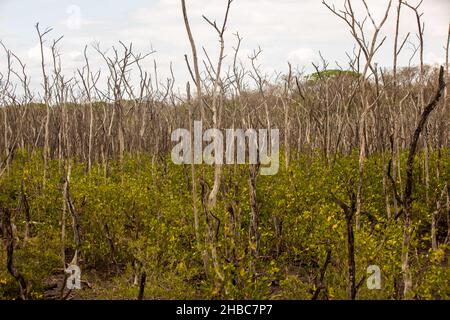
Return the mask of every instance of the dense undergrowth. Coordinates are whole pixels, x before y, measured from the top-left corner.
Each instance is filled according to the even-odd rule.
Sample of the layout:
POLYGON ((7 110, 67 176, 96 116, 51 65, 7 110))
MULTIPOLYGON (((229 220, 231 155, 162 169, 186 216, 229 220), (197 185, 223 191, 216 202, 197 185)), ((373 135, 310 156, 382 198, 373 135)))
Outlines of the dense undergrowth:
MULTIPOLYGON (((347 250, 345 218, 341 209, 333 199, 338 198, 347 203, 358 178, 358 155, 356 150, 351 156, 339 156, 331 163, 325 163, 319 153, 294 157, 287 172, 281 164, 278 175, 257 177, 257 196, 260 213, 260 253, 256 259, 249 254, 251 243, 249 239, 250 212, 248 192, 248 166, 225 166, 221 194, 214 212, 215 241, 225 279, 219 289, 204 271, 201 250, 196 246, 190 187, 190 167, 173 165, 170 159, 153 158, 145 155, 126 157, 121 168, 119 162, 111 163, 109 175, 105 178, 103 168, 96 164, 88 175, 85 164, 74 160, 72 164, 70 191, 74 207, 81 219, 80 226, 82 242, 80 266, 83 280, 87 280, 91 288, 84 287, 75 294, 80 298, 136 298, 138 289, 133 283, 136 266, 147 273, 146 298, 190 299, 195 298, 311 299, 319 285, 318 299, 347 299, 347 250)), ((66 239, 63 245, 61 238, 64 207, 63 190, 64 164, 56 159, 50 162, 44 187, 42 154, 17 153, 11 167, 0 179, 0 205, 12 210, 12 219, 17 228, 16 233, 15 265, 31 287, 31 297, 38 300, 44 296, 48 279, 63 272, 63 248, 69 262, 74 247, 70 215, 65 213, 66 239), (31 227, 28 241, 23 238, 25 219, 20 205, 21 184, 30 207, 31 227)), ((398 298, 401 284, 402 217, 387 217, 383 185, 381 156, 371 155, 366 161, 361 228, 355 231, 356 280, 359 284, 357 299, 385 299, 398 298), (368 265, 378 265, 381 270, 381 289, 369 290, 366 284, 368 265)), ((421 299, 450 299, 448 247, 445 243, 448 216, 445 210, 439 214, 437 227, 438 250, 431 250, 431 218, 444 183, 450 179, 450 160, 448 148, 430 155, 429 167, 430 179, 427 204, 423 170, 423 154, 417 157, 415 170, 413 229, 411 263, 414 282, 414 297, 421 299)), ((3 243, 0 248, 0 298, 6 299, 18 297, 18 284, 6 269, 6 251, 3 243)), ((204 171, 207 182, 213 181, 213 167, 198 166, 198 172, 204 171)), ((388 183, 387 190, 391 195, 393 187, 388 183)), ((205 226, 202 218, 200 227, 203 231, 205 226)), ((391 212, 396 212, 391 202, 391 212)))

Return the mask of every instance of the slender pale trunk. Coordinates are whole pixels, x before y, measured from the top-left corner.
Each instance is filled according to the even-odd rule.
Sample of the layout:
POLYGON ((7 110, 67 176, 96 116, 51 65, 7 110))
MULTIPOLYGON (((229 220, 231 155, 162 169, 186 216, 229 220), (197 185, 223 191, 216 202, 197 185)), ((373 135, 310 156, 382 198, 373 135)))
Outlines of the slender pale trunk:
POLYGON ((356 225, 356 229, 359 230, 360 228, 360 219, 362 207, 362 191, 364 179, 364 163, 366 150, 365 127, 365 114, 361 118, 361 122, 359 128, 359 132, 360 136, 359 140, 360 144, 360 148, 358 164, 359 180, 357 188, 357 200, 355 218, 356 225))
POLYGON ((390 220, 392 216, 390 204, 390 199, 388 190, 387 185, 387 166, 385 156, 385 154, 383 150, 382 157, 382 177, 383 191, 385 198, 386 211, 388 220, 390 220))
POLYGON ((9 170, 9 164, 10 150, 10 146, 8 140, 8 125, 7 112, 7 108, 5 107, 3 107, 4 119, 4 142, 6 155, 6 170, 9 170))
POLYGON ((89 101, 90 116, 89 129, 88 149, 88 172, 90 172, 92 166, 93 148, 93 133, 94 119, 94 115, 92 103, 89 101))
MULTIPOLYGON (((289 108, 288 103, 282 97, 282 102, 284 109, 284 117, 285 131, 284 138, 285 158, 285 166, 286 172, 289 168, 290 160, 290 148, 289 144, 290 136, 290 127, 289 108)), ((270 128, 267 129, 270 131, 270 128)))

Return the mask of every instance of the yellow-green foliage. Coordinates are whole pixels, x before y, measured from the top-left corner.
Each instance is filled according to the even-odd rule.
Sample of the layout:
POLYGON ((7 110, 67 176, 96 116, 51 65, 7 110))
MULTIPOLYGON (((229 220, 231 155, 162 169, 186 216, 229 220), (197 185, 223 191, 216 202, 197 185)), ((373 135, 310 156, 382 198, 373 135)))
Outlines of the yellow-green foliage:
MULTIPOLYGON (((221 291, 217 289, 211 276, 204 273, 202 251, 196 246, 190 184, 190 167, 176 166, 167 159, 154 159, 144 155, 125 158, 122 169, 118 162, 111 163, 109 176, 105 179, 103 167, 96 165, 86 174, 86 165, 75 161, 72 165, 70 188, 73 204, 81 219, 82 255, 81 267, 84 277, 89 277, 95 289, 80 292, 80 298, 135 298, 138 289, 132 285, 134 264, 138 260, 147 274, 146 298, 243 298, 310 299, 316 287, 315 279, 325 260, 327 250, 331 250, 331 260, 322 282, 327 286, 318 298, 347 299, 347 249, 345 220, 342 211, 332 199, 331 193, 348 203, 348 189, 355 190, 358 177, 358 154, 348 156, 338 156, 333 164, 326 164, 320 156, 301 156, 292 160, 288 171, 281 170, 276 176, 259 176, 257 196, 260 213, 261 250, 259 260, 250 257, 248 233, 250 220, 248 166, 224 167, 223 185, 214 214, 220 221, 216 242, 220 265, 225 276, 221 291), (232 203, 240 209, 237 244, 232 234, 229 207, 232 203), (277 255, 277 241, 274 225, 274 216, 282 220, 281 250, 277 255)), ((13 218, 20 240, 16 249, 15 264, 32 287, 32 298, 42 298, 45 282, 51 275, 61 273, 61 220, 64 204, 62 192, 64 163, 55 160, 50 163, 44 188, 43 183, 43 163, 41 155, 20 152, 0 181, 0 205, 11 209, 18 208, 20 186, 23 180, 32 220, 31 237, 27 242, 23 241, 24 217, 20 211, 14 211, 13 218)), ((366 160, 363 194, 363 205, 362 226, 355 236, 357 282, 366 274, 367 265, 377 264, 382 270, 382 290, 369 290, 363 282, 358 292, 358 299, 394 299, 401 279, 402 218, 388 220, 382 182, 382 158, 375 155, 366 160)), ((415 296, 422 299, 449 298, 448 248, 443 243, 436 252, 430 248, 430 230, 431 216, 444 181, 449 181, 449 153, 445 149, 444 156, 430 155, 430 204, 425 203, 425 185, 417 178, 414 191, 413 241, 414 251, 412 262, 415 296), (438 159, 440 163, 440 181, 435 180, 438 159)), ((6 255, 3 244, 0 248, 0 298, 17 297, 17 285, 6 269, 6 255)), ((70 215, 66 212, 66 247, 74 250, 70 215)), ((204 174, 209 184, 213 179, 213 167, 203 166, 204 174)), ((205 219, 201 211, 200 234, 205 235, 205 219)), ((441 227, 446 228, 445 217, 441 217, 441 227)), ((416 177, 423 170, 416 166, 416 177)), ((388 189, 392 200, 390 185, 388 189)))

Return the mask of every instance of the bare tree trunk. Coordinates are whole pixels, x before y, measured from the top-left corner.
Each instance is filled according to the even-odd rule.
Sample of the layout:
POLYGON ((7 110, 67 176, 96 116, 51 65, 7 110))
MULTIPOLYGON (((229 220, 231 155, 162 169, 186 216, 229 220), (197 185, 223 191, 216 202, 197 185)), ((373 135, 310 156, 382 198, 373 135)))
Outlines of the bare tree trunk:
POLYGON ((438 217, 440 214, 442 210, 442 202, 444 201, 444 197, 446 197, 448 193, 448 184, 446 183, 443 188, 440 196, 436 203, 436 210, 432 213, 431 234, 432 248, 433 250, 437 250, 439 245, 437 238, 437 223, 438 217))
POLYGON ((355 300, 357 291, 356 278, 355 251, 355 243, 353 226, 354 222, 354 217, 356 210, 356 198, 354 192, 350 192, 350 200, 351 202, 350 207, 341 200, 337 198, 333 195, 333 200, 341 207, 344 212, 346 222, 347 236, 347 253, 348 279, 348 295, 350 300, 355 300))
POLYGON ((15 278, 19 285, 21 299, 26 300, 28 297, 27 285, 25 280, 21 273, 17 270, 14 264, 14 239, 13 228, 11 222, 11 214, 9 210, 3 207, 0 212, 1 216, 0 216, 2 224, 2 232, 6 242, 7 260, 7 268, 10 274, 15 278))
POLYGON ((256 182, 258 174, 259 169, 259 165, 254 165, 250 164, 249 173, 249 196, 251 215, 251 219, 250 230, 249 234, 250 240, 252 257, 256 259, 259 255, 260 240, 259 223, 259 209, 257 205, 257 201, 256 196, 257 191, 256 182))
POLYGON ((48 84, 48 79, 46 73, 45 67, 44 44, 44 36, 53 29, 46 29, 42 34, 39 28, 39 23, 36 24, 36 29, 38 33, 39 39, 41 59, 41 66, 43 78, 44 90, 44 102, 46 106, 46 113, 44 135, 44 166, 43 181, 44 187, 46 182, 46 175, 48 163, 48 159, 50 155, 49 136, 50 135, 49 128, 51 112, 50 105, 50 94, 48 84))
POLYGON ((385 199, 386 211, 388 220, 390 220, 392 216, 390 203, 390 199, 388 190, 387 185, 387 166, 385 157, 385 153, 383 150, 382 157, 382 177, 383 191, 385 199))
POLYGON ((349 286, 348 290, 349 294, 349 299, 354 300, 356 297, 356 278, 355 255, 354 241, 353 224, 353 214, 346 214, 347 237, 348 259, 349 286))
POLYGON ((185 26, 188 36, 192 52, 192 58, 194 66, 194 71, 195 77, 194 79, 197 90, 197 100, 200 106, 201 118, 205 120, 204 110, 202 102, 201 78, 200 76, 198 58, 195 41, 192 34, 186 8, 185 0, 181 0, 183 14, 185 26))
POLYGON ((71 263, 77 265, 81 250, 80 224, 80 220, 78 214, 75 210, 70 195, 69 187, 71 171, 71 160, 68 160, 68 167, 63 190, 63 194, 66 204, 68 211, 72 218, 72 225, 75 244, 76 248, 75 253, 73 259, 71 263))
POLYGON ((445 243, 449 243, 450 241, 450 185, 447 185, 446 205, 447 215, 447 234, 445 243))
POLYGON ((8 138, 8 127, 9 129, 8 122, 8 114, 6 108, 1 108, 3 109, 4 117, 4 138, 6 163, 5 169, 8 170, 9 170, 9 162, 10 154, 8 138))
POLYGON ((86 65, 86 72, 87 74, 85 82, 81 73, 80 73, 84 86, 85 91, 87 96, 87 101, 89 108, 89 127, 88 148, 88 172, 90 172, 92 166, 93 150, 93 139, 94 117, 94 113, 91 95, 91 85, 90 80, 91 74, 89 62, 87 54, 87 45, 84 50, 84 54, 86 65))
MULTIPOLYGON (((200 76, 197 52, 195 42, 191 30, 185 2, 185 0, 181 0, 183 14, 185 27, 187 32, 192 52, 192 56, 195 76, 193 80, 196 86, 197 91, 196 94, 196 105, 200 107, 201 119, 203 122, 204 114, 202 100, 201 80, 200 76)), ((194 108, 192 107, 189 113, 190 115, 191 146, 191 168, 192 190, 193 211, 194 217, 194 226, 197 244, 197 246, 201 251, 201 244, 199 226, 199 213, 197 203, 198 199, 197 190, 196 172, 195 168, 194 153, 193 132, 194 124, 193 125, 194 108)), ((208 258, 206 249, 203 254, 203 257, 205 272, 208 272, 207 264, 208 258)), ((188 84, 187 90, 188 96, 188 100, 190 100, 190 90, 188 84)))
POLYGON ((28 201, 24 191, 24 183, 22 180, 20 195, 21 207, 24 213, 25 217, 25 225, 24 238, 25 242, 29 239, 30 225, 30 209, 28 201))
POLYGON ((66 199, 63 199, 63 209, 61 215, 61 258, 63 267, 66 268, 66 261, 65 248, 66 228, 66 214, 67 206, 66 199))
POLYGON ((359 130, 360 138, 359 137, 360 145, 360 150, 359 154, 358 167, 359 179, 357 189, 357 200, 355 217, 356 225, 356 229, 359 230, 360 228, 360 219, 362 207, 362 191, 364 179, 364 164, 366 153, 365 125, 365 115, 360 118, 361 122, 359 126, 359 130))
POLYGON ((193 106, 190 105, 191 97, 190 90, 190 86, 187 82, 186 92, 187 90, 187 100, 189 109, 189 120, 190 136, 191 162, 191 181, 192 203, 194 219, 194 229, 197 249, 199 253, 202 252, 203 261, 205 272, 207 272, 208 268, 208 262, 207 253, 202 250, 200 232, 200 223, 198 205, 197 181, 196 174, 195 162, 194 145, 194 124, 193 117, 194 113, 193 106))
POLYGON ((142 272, 139 285, 139 289, 138 300, 143 300, 144 296, 144 292, 146 283, 146 279, 147 277, 146 272, 142 272))
POLYGON ((217 251, 216 242, 218 234, 217 235, 218 227, 215 231, 213 228, 213 224, 211 220, 211 216, 215 218, 220 225, 220 221, 213 213, 208 210, 208 195, 206 183, 203 177, 201 178, 202 196, 202 205, 203 211, 205 218, 207 230, 205 243, 208 251, 209 249, 213 266, 214 272, 217 278, 215 284, 217 289, 220 289, 221 284, 224 280, 224 276, 221 269, 218 255, 217 251))
POLYGON ((326 271, 328 266, 331 261, 331 250, 332 249, 328 248, 326 258, 324 264, 321 269, 319 277, 316 276, 316 288, 312 296, 311 300, 317 300, 321 291, 321 290, 326 289, 326 287, 323 283, 326 271))
POLYGON ((397 64, 399 52, 398 47, 398 42, 399 30, 400 22, 401 8, 403 0, 399 0, 398 3, 397 9, 396 24, 394 40, 394 47, 393 58, 394 56, 393 63, 393 72, 394 92, 394 106, 396 102, 396 96, 397 90, 394 89, 397 85, 397 64))
POLYGON ((414 179, 413 174, 414 159, 417 151, 417 146, 420 135, 423 130, 430 113, 435 109, 442 95, 445 88, 444 75, 444 69, 441 65, 439 73, 439 83, 437 92, 429 104, 424 109, 416 128, 410 144, 408 157, 406 165, 406 178, 403 203, 404 209, 404 226, 403 235, 402 258, 402 269, 404 285, 404 291, 403 293, 405 298, 409 298, 409 293, 412 289, 412 280, 410 268, 409 255, 411 235, 412 204, 412 191, 414 179))

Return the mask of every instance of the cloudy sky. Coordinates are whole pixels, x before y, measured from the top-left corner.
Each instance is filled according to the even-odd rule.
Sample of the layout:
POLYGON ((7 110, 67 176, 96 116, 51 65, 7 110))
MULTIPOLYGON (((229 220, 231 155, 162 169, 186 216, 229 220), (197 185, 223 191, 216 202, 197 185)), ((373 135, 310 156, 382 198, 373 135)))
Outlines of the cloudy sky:
MULTIPOLYGON (((188 78, 184 61, 184 53, 191 53, 182 18, 180 0, 33 0, 0 0, 0 40, 25 61, 34 83, 39 81, 39 53, 38 40, 34 25, 39 21, 42 28, 52 27, 53 31, 49 35, 47 44, 64 34, 61 44, 64 71, 69 74, 84 63, 82 53, 85 45, 100 42, 102 48, 106 49, 121 40, 127 43, 132 42, 137 51, 148 52, 153 48, 157 52, 146 60, 145 67, 151 68, 155 59, 162 77, 168 74, 169 65, 172 61, 178 84, 185 82, 188 78)), ((256 48, 261 47, 263 51, 260 62, 265 72, 286 71, 287 61, 307 72, 311 71, 311 61, 318 61, 319 50, 334 68, 336 60, 343 67, 347 67, 345 51, 350 52, 355 44, 343 21, 332 15, 319 0, 235 0, 232 5, 227 32, 226 42, 227 52, 231 53, 236 40, 233 34, 238 31, 243 39, 241 57, 243 61, 256 48)), ((425 30, 425 59, 427 63, 438 63, 444 61, 444 46, 446 42, 450 14, 450 0, 424 0, 422 7, 425 30)), ((202 13, 212 20, 221 21, 227 0, 188 0, 188 11, 199 49, 203 46, 214 57, 218 46, 217 35, 202 18, 202 13)), ((384 28, 386 43, 375 59, 382 66, 389 67, 391 63, 395 10, 398 1, 394 0, 389 19, 384 28)), ((410 9, 404 7, 402 12, 401 35, 412 32, 411 41, 417 43, 415 35, 417 27, 415 17, 410 9)), ((387 0, 367 0, 376 21, 380 19, 387 4, 387 0)), ((413 44, 407 44, 401 58, 403 64, 407 63, 412 52, 413 44)), ((95 68, 101 68, 102 64, 93 49, 88 49, 95 68)), ((328 0, 339 8, 344 0, 328 0)), ((0 70, 4 69, 5 61, 2 52, 0 70)), ((413 5, 418 0, 409 0, 413 5)), ((354 0, 355 6, 360 0, 354 0)), ((227 60, 232 60, 230 53, 227 60)))

